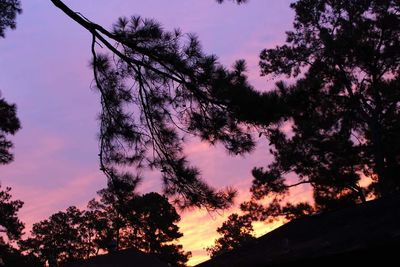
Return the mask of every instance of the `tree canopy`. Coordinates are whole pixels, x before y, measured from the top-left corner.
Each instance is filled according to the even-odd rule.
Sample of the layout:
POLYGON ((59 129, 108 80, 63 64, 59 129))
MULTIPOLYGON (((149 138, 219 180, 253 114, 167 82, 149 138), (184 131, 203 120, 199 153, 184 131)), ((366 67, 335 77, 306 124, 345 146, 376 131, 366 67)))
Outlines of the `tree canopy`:
MULTIPOLYGON (((25 266, 32 263, 31 259, 24 256, 15 248, 11 245, 20 240, 23 233, 24 225, 18 218, 18 212, 23 205, 22 200, 13 200, 10 187, 3 188, 0 181, 0 260, 2 264, 7 264, 7 266, 25 266)), ((0 91, 0 165, 8 164, 14 159, 11 150, 14 144, 8 139, 8 135, 14 135, 20 128, 20 122, 16 114, 16 104, 10 104, 2 97, 0 91)), ((15 30, 16 24, 15 20, 17 15, 22 12, 19 0, 0 0, 0 38, 4 38, 7 27, 15 30)))
MULTIPOLYGON (((3 190, 0 184, 0 232, 1 233, 5 233, 9 241, 13 241, 17 240, 21 237, 24 226, 22 222, 18 218, 17 214, 19 210, 23 205, 23 202, 19 200, 12 200, 12 195, 10 194, 11 188, 8 187, 3 190)), ((0 243, 5 243, 3 236, 0 236, 0 243)))
POLYGON ((398 192, 400 188, 397 175, 400 162, 398 145, 399 127, 399 39, 399 1, 304 1, 300 0, 291 5, 295 12, 294 30, 288 32, 286 44, 262 51, 260 64, 263 75, 283 75, 298 79, 293 85, 286 85, 282 82, 277 84, 277 88, 270 94, 275 94, 280 105, 281 119, 275 123, 267 124, 265 133, 271 144, 274 161, 265 168, 257 168, 253 170, 254 181, 251 189, 254 201, 244 204, 243 209, 250 211, 266 211, 254 203, 268 196, 274 198, 280 202, 292 187, 302 184, 309 184, 313 190, 315 203, 317 210, 323 210, 363 201, 369 196, 386 196, 398 192), (284 176, 288 174, 296 174, 299 180, 290 185, 284 176), (368 187, 359 185, 363 177, 373 180, 368 187))
POLYGON ((225 253, 246 245, 255 240, 255 237, 252 235, 253 231, 252 221, 251 217, 247 215, 241 216, 235 213, 229 216, 227 220, 223 223, 221 227, 217 228, 217 232, 223 236, 215 240, 214 246, 209 247, 206 249, 209 254, 212 258, 225 253))
MULTIPOLYGON (((184 266, 192 253, 183 251, 182 245, 175 243, 183 234, 179 232, 179 227, 175 224, 180 221, 180 216, 166 198, 156 193, 149 193, 141 196, 129 190, 133 188, 126 184, 123 196, 117 196, 111 187, 99 191, 99 200, 90 200, 87 210, 81 210, 73 206, 68 208, 65 212, 61 211, 52 215, 48 219, 34 224, 29 238, 20 242, 23 252, 42 260, 42 264, 50 263, 58 265, 95 256, 102 252, 111 253, 116 250, 135 248, 146 253, 154 254, 162 260, 175 266, 184 266)), ((122 194, 120 189, 117 194, 122 194)))
POLYGON ((222 142, 230 153, 239 154, 251 152, 256 143, 248 128, 255 129, 269 140, 274 161, 265 168, 254 168, 253 173, 252 199, 241 206, 253 219, 268 220, 280 217, 291 219, 318 211, 366 201, 368 197, 386 196, 399 192, 399 182, 396 176, 399 166, 398 128, 399 42, 399 1, 352 1, 300 0, 290 5, 295 11, 293 30, 287 32, 286 44, 261 51, 260 64, 262 75, 293 78, 295 82, 288 84, 278 82, 275 89, 262 93, 255 90, 247 81, 245 61, 238 61, 230 71, 219 64, 215 56, 205 55, 196 36, 183 34, 179 31, 165 32, 156 21, 135 17, 128 19, 121 17, 110 32, 72 11, 60 1, 52 0, 54 4, 93 35, 92 49, 94 77, 102 98, 100 153, 101 166, 111 181, 120 177, 118 166, 126 164, 141 167, 145 165, 160 169, 163 176, 165 194, 176 197, 176 204, 180 207, 197 205, 212 208, 227 208, 234 195, 233 191, 217 192, 202 182, 199 171, 188 163, 182 151, 184 134, 189 133, 211 143, 222 142), (307 183, 313 191, 314 203, 291 203, 286 201, 291 189, 307 183), (101 42, 113 57, 97 54, 96 43, 101 42), (267 207, 259 203, 266 198, 272 200, 267 207))
POLYGON ((19 14, 22 12, 21 5, 19 0, 1 0, 0 3, 0 37, 5 37, 5 30, 8 28, 15 29, 16 27, 16 21, 15 21, 17 14, 19 14))
POLYGON ((16 133, 20 128, 20 123, 17 117, 16 112, 16 105, 7 103, 3 98, 0 98, 0 165, 10 163, 13 159, 13 155, 11 151, 13 145, 11 141, 7 139, 7 135, 12 135, 16 133))
MULTIPOLYGON (((100 168, 108 177, 108 188, 100 192, 100 201, 93 200, 85 212, 72 208, 36 225, 28 247, 48 260, 56 259, 61 262, 89 256, 101 249, 136 247, 144 251, 161 255, 169 262, 183 265, 189 255, 183 252, 182 247, 169 243, 182 235, 175 224, 180 217, 165 197, 157 194, 137 195, 135 189, 141 179, 140 170, 145 167, 160 170, 164 192, 178 208, 205 207, 210 210, 229 208, 236 193, 234 189, 217 190, 206 184, 196 167, 191 165, 183 151, 185 139, 189 134, 212 144, 220 143, 232 154, 250 153, 255 147, 254 129, 270 142, 270 151, 275 159, 264 168, 257 167, 253 169, 252 199, 240 205, 246 216, 232 215, 217 232, 223 235, 209 251, 214 255, 234 248, 251 238, 251 220, 271 220, 282 217, 288 220, 313 213, 362 202, 372 197, 384 197, 400 193, 400 181, 397 175, 400 170, 399 114, 400 4, 398 0, 362 0, 344 1, 322 0, 299 0, 290 5, 295 11, 293 30, 288 31, 285 44, 263 50, 260 55, 261 74, 267 76, 292 78, 292 83, 278 82, 272 90, 262 93, 251 87, 246 76, 246 61, 238 60, 230 70, 219 63, 216 56, 205 54, 196 35, 183 33, 179 30, 165 31, 157 21, 140 17, 120 18, 109 31, 69 8, 61 0, 50 0, 53 4, 92 35, 91 47, 93 76, 101 101, 99 144, 100 168), (306 184, 313 190, 314 203, 292 203, 287 200, 292 188, 306 184), (54 240, 45 234, 58 231, 60 235, 54 240)), ((14 106, 0 99, 0 131, 0 165, 12 161, 11 144, 6 138, 6 134, 14 134, 20 127, 14 106)), ((4 38, 4 29, 15 27, 15 15, 21 12, 19 1, 3 0, 0 4, 0 36, 4 38)), ((6 189, 3 202, 10 204, 11 219, 22 203, 10 202, 6 189)), ((235 0, 239 5, 247 1, 235 0)))
MULTIPOLYGON (((241 115, 249 123, 260 127, 270 143, 270 151, 275 159, 265 168, 254 168, 252 172, 254 179, 251 189, 252 199, 241 204, 242 210, 254 220, 269 221, 281 218, 289 220, 319 211, 334 209, 364 201, 368 198, 383 197, 399 193, 400 181, 398 176, 400 164, 399 135, 399 115, 400 5, 399 1, 362 1, 299 0, 290 5, 295 11, 293 30, 287 32, 286 44, 263 50, 260 55, 260 64, 262 75, 295 79, 293 83, 278 82, 275 89, 262 96, 275 96, 276 105, 267 116, 262 112, 250 113, 244 108, 241 115), (292 203, 287 200, 292 188, 307 184, 313 191, 314 203, 292 203)), ((259 100, 265 110, 270 103, 259 100)), ((235 244, 235 238, 230 243, 235 244)))
POLYGON ((12 200, 11 188, 7 187, 3 189, 0 183, 0 265, 20 267, 27 266, 38 266, 39 261, 34 256, 22 254, 20 250, 15 245, 20 242, 23 234, 24 225, 18 217, 18 211, 23 206, 23 202, 20 200, 12 200))
POLYGON ((236 192, 231 189, 220 191, 213 189, 203 181, 197 168, 190 165, 183 152, 183 142, 187 133, 214 144, 220 141, 231 153, 240 154, 252 151, 255 142, 238 118, 237 102, 247 95, 258 95, 248 83, 244 75, 245 64, 239 61, 231 72, 219 64, 216 57, 204 53, 196 36, 192 34, 183 34, 179 29, 169 32, 162 29, 158 22, 140 17, 120 18, 110 31, 74 12, 59 0, 51 0, 62 11, 92 34, 93 73, 97 88, 101 96, 102 109, 100 117, 100 166, 111 182, 119 177, 129 175, 134 179, 140 179, 136 174, 119 172, 120 165, 134 166, 139 169, 145 166, 161 170, 165 194, 175 199, 176 205, 182 208, 190 206, 199 206, 211 209, 229 207, 236 192), (108 50, 109 54, 98 54, 97 49, 98 42, 108 50))
MULTIPOLYGON (((0 165, 9 163, 13 160, 13 156, 10 150, 13 146, 12 142, 7 139, 7 135, 14 135, 20 128, 20 124, 19 120, 16 115, 16 104, 9 104, 5 99, 1 97, 1 90, 0 92, 0 165)), ((22 12, 19 0, 0 0, 0 38, 5 38, 5 30, 8 28, 15 29, 16 25, 16 15, 22 12)))
POLYGON ((87 233, 83 231, 81 224, 83 224, 83 213, 75 207, 70 207, 64 212, 59 212, 51 215, 49 219, 34 224, 32 228, 31 235, 28 239, 21 242, 23 249, 29 253, 33 254, 45 264, 47 262, 52 265, 56 263, 63 263, 83 258, 86 254, 84 238, 87 233))
POLYGON ((255 126, 264 130, 274 149, 275 162, 269 165, 267 170, 260 169, 253 171, 256 175, 253 190, 257 199, 263 190, 285 194, 292 185, 285 185, 281 174, 293 172, 299 176, 299 184, 310 183, 315 190, 315 199, 321 201, 321 207, 330 205, 330 198, 340 198, 345 202, 363 201, 367 192, 358 185, 362 174, 374 178, 379 186, 375 193, 384 195, 397 188, 393 175, 397 167, 395 148, 383 148, 384 144, 395 144, 396 119, 397 113, 397 95, 391 88, 396 87, 398 68, 398 3, 394 1, 299 1, 291 5, 296 13, 293 31, 287 32, 287 44, 262 51, 260 64, 263 75, 287 75, 299 80, 289 87, 280 82, 277 89, 267 93, 258 93, 248 83, 244 74, 246 69, 244 61, 238 61, 231 72, 219 64, 215 57, 204 54, 196 37, 183 34, 179 31, 165 32, 157 22, 138 17, 120 18, 110 32, 74 12, 58 0, 52 0, 54 4, 93 35, 92 49, 94 77, 102 99, 100 154, 101 167, 112 181, 120 175, 117 166, 127 164, 139 167, 146 165, 162 170, 165 194, 176 197, 176 203, 181 207, 196 205, 218 208, 226 208, 234 195, 232 191, 217 192, 202 182, 197 169, 190 166, 182 152, 182 133, 190 133, 212 143, 221 142, 232 153, 244 153, 253 150, 254 141, 244 126, 255 126), (96 42, 102 43, 117 60, 110 61, 108 55, 101 55, 96 52, 96 42), (291 125, 294 136, 290 137, 282 131, 285 120, 291 125))

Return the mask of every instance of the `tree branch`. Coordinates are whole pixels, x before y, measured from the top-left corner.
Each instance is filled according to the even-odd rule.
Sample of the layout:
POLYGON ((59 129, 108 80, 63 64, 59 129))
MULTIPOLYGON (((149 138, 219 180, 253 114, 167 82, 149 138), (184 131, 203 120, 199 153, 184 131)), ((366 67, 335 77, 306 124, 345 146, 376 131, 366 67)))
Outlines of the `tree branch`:
POLYGON ((290 188, 295 187, 302 184, 309 184, 313 183, 309 180, 305 180, 307 181, 303 181, 290 185, 285 186, 288 188, 290 188))

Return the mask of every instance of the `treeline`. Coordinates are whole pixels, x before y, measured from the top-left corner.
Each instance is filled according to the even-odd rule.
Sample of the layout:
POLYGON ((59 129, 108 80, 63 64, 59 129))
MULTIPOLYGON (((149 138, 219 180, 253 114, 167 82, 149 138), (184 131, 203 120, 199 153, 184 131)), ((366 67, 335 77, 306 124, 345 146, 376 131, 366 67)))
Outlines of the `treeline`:
MULTIPOLYGON (((278 80, 275 87, 267 91, 258 91, 249 84, 245 60, 237 61, 231 69, 224 68, 214 55, 207 55, 201 48, 200 41, 193 35, 182 34, 180 30, 166 31, 155 21, 138 17, 120 18, 110 31, 68 8, 61 0, 49 0, 73 21, 86 29, 91 36, 92 65, 96 87, 101 97, 99 152, 100 167, 110 182, 110 188, 100 192, 100 199, 90 204, 88 210, 82 211, 72 208, 34 226, 31 239, 21 243, 21 248, 33 257, 47 253, 47 260, 64 261, 95 254, 114 242, 116 248, 125 248, 127 243, 146 251, 161 251, 167 241, 159 238, 160 244, 147 247, 140 243, 150 234, 140 217, 150 213, 147 201, 144 211, 136 204, 149 195, 137 196, 130 188, 134 187, 137 180, 134 173, 120 173, 121 165, 130 170, 147 167, 161 170, 164 194, 174 200, 177 207, 203 207, 209 210, 226 209, 232 205, 236 192, 230 188, 216 191, 202 179, 200 170, 189 162, 184 152, 184 138, 188 133, 212 144, 220 143, 233 155, 249 153, 256 147, 256 138, 267 138, 273 160, 262 167, 255 167, 252 172, 251 199, 241 204, 242 215, 233 215, 218 231, 223 235, 209 251, 213 255, 236 248, 251 239, 251 221, 290 220, 297 217, 364 202, 371 198, 390 197, 400 193, 400 49, 400 4, 398 0, 355 0, 351 1, 299 0, 291 4, 295 14, 292 30, 288 31, 285 44, 261 51, 259 63, 262 75, 281 79, 290 77, 290 84, 278 80), (91 216, 106 224, 108 218, 102 215, 117 214, 104 231, 92 226, 89 233, 73 236, 81 240, 92 240, 93 247, 85 245, 84 256, 76 256, 71 248, 70 253, 47 252, 33 242, 51 232, 54 221, 75 216, 84 222, 91 216), (313 202, 299 202, 291 196, 293 189, 305 185, 313 195, 313 202)), ((0 114, 5 119, 0 126, 0 155, 6 155, 4 163, 11 161, 8 149, 13 145, 5 139, 3 133, 13 134, 19 127, 15 114, 15 107, 5 105, 9 113, 0 114)), ((16 13, 20 11, 18 0, 0 0, 15 8, 0 16, 4 16, 5 27, 13 27, 16 13)), ((74 224, 71 218, 70 227, 88 229, 85 223, 74 224)), ((179 234, 177 230, 166 235, 174 241, 179 234)), ((15 202, 12 206, 17 210, 22 203, 15 202)), ((155 224, 164 219, 151 217, 155 224)), ((179 247, 175 247, 176 254, 183 255, 179 247)), ((175 223, 174 216, 168 217, 168 222, 175 223)), ((88 244, 67 240, 73 244, 88 244)), ((19 226, 18 220, 13 219, 14 225, 19 226)))
POLYGON ((167 198, 157 193, 149 193, 142 195, 137 195, 129 181, 117 185, 112 185, 98 192, 98 199, 94 199, 89 202, 86 209, 82 210, 74 206, 54 214, 47 219, 34 224, 28 238, 22 238, 24 224, 18 219, 17 213, 24 203, 18 200, 12 200, 9 187, 0 191, 0 222, 4 235, 0 237, 0 255, 5 266, 44 266, 48 264, 58 266, 65 263, 89 258, 97 255, 130 248, 135 248, 146 253, 154 254, 163 261, 175 266, 184 266, 191 254, 184 251, 177 241, 182 235, 177 224, 180 218, 174 207, 169 203, 167 198), (116 193, 115 186, 124 188, 116 193))

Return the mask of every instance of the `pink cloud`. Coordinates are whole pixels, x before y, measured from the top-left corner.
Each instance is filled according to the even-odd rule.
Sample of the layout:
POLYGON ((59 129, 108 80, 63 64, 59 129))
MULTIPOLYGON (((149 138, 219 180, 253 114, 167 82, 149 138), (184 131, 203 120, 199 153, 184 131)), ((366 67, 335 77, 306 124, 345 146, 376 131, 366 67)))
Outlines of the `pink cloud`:
POLYGON ((26 224, 26 234, 30 231, 32 224, 48 218, 51 215, 59 211, 64 210, 70 206, 74 205, 82 209, 86 208, 86 204, 91 199, 87 199, 87 190, 93 188, 93 184, 98 184, 99 180, 99 173, 95 172, 96 173, 83 173, 75 177, 73 177, 65 184, 50 191, 46 189, 36 186, 27 186, 19 185, 17 190, 15 190, 16 195, 24 196, 25 203, 20 212, 22 221, 26 224))

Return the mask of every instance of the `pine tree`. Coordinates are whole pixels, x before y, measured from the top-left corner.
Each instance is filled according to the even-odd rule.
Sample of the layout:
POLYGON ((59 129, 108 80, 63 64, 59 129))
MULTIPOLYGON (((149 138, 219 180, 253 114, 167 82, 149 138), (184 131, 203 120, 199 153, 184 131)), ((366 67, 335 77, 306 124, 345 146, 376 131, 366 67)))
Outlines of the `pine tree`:
POLYGON ((255 238, 252 233, 253 233, 252 219, 249 215, 240 216, 235 213, 229 216, 227 220, 223 223, 221 227, 217 228, 217 232, 222 236, 216 240, 214 246, 209 247, 206 249, 208 253, 212 258, 249 244, 256 239, 255 238))
POLYGON ((5 36, 5 30, 8 28, 15 29, 16 27, 16 21, 15 21, 17 14, 19 14, 22 12, 21 5, 19 0, 0 0, 0 37, 4 38, 5 36))
POLYGON ((318 210, 330 209, 365 201, 368 196, 387 196, 400 191, 400 183, 396 176, 399 169, 398 115, 399 55, 399 2, 394 0, 374 1, 356 0, 352 1, 300 0, 291 5, 295 12, 294 30, 288 32, 286 44, 262 51, 260 64, 263 75, 286 75, 296 80, 293 84, 278 83, 276 89, 265 93, 256 92, 247 81, 245 61, 238 61, 232 71, 222 67, 215 58, 202 52, 199 42, 193 35, 184 35, 178 30, 171 32, 164 31, 157 22, 138 17, 122 18, 109 31, 74 12, 59 0, 52 0, 53 4, 76 22, 89 31, 93 38, 92 44, 94 77, 101 96, 102 110, 100 118, 100 166, 111 182, 132 175, 119 173, 119 165, 158 168, 162 173, 166 196, 175 197, 178 207, 201 206, 211 209, 229 207, 235 191, 216 191, 202 181, 198 170, 190 165, 183 153, 183 135, 189 133, 213 144, 220 142, 232 153, 241 154, 252 151, 255 143, 247 128, 256 129, 270 141, 274 161, 265 168, 253 169, 254 182, 252 187, 253 199, 242 206, 244 210, 262 212, 251 216, 258 217, 278 216, 290 217, 289 210, 296 217, 318 210), (315 205, 304 203, 288 204, 286 200, 291 188, 307 183, 314 192, 315 205), (266 197, 272 197, 271 207, 264 208, 256 202, 266 197), (110 55, 99 55, 96 49, 98 42, 107 48, 110 55), (364 176, 373 181, 369 187, 360 186, 360 181, 364 176), (297 180, 292 183, 286 178, 294 174, 297 180))
POLYGON ((84 237, 86 233, 82 231, 83 217, 83 212, 75 207, 70 207, 64 212, 60 211, 50 216, 49 219, 38 222, 33 225, 30 237, 21 242, 21 247, 24 252, 34 255, 42 261, 42 264, 53 263, 62 264, 76 260, 85 258, 87 254, 84 237))
MULTIPOLYGON (((274 161, 265 168, 257 168, 253 170, 254 181, 252 186, 253 200, 243 205, 244 209, 250 212, 258 210, 259 215, 269 207, 264 209, 255 202, 269 196, 275 200, 272 204, 285 203, 285 199, 291 188, 303 184, 310 185, 314 193, 315 206, 316 210, 325 210, 365 201, 367 197, 386 196, 399 193, 400 181, 397 176, 400 167, 399 124, 399 103, 400 21, 399 14, 400 6, 398 1, 356 1, 299 0, 291 5, 295 12, 294 30, 288 32, 286 44, 262 51, 260 65, 264 75, 284 75, 298 80, 291 85, 286 85, 282 82, 278 83, 276 89, 269 94, 276 94, 280 109, 280 119, 276 122, 265 124, 266 128, 264 132, 271 144, 274 161), (371 179, 372 183, 367 187, 360 186, 360 180, 364 177, 371 179), (298 180, 291 183, 286 177, 290 174, 295 174, 298 180)), ((262 121, 262 116, 254 119, 255 122, 262 121)))
POLYGON ((133 191, 136 185, 130 185, 128 179, 125 184, 120 184, 123 190, 115 189, 111 186, 98 192, 101 198, 99 201, 94 200, 90 201, 89 206, 90 211, 96 212, 97 216, 95 219, 97 223, 97 243, 100 244, 101 248, 107 250, 114 249, 118 250, 132 248, 138 249, 146 253, 150 253, 156 255, 163 261, 171 264, 175 266, 184 266, 191 254, 190 252, 184 252, 182 245, 177 244, 176 241, 183 236, 176 223, 180 221, 180 217, 173 206, 169 203, 167 198, 156 193, 150 193, 143 195, 138 195, 133 191))
POLYGON ((240 96, 256 93, 246 82, 241 64, 237 64, 233 71, 227 70, 219 64, 215 56, 204 53, 196 36, 192 34, 183 34, 180 30, 166 31, 156 21, 139 17, 120 18, 110 31, 76 13, 59 0, 52 0, 53 4, 59 8, 68 16, 92 34, 93 72, 97 90, 100 94, 102 109, 100 117, 100 167, 110 181, 118 180, 120 177, 130 175, 132 180, 136 178, 130 173, 120 173, 120 166, 132 166, 139 170, 144 167, 155 168, 161 171, 165 195, 174 198, 176 205, 181 208, 193 206, 204 207, 208 209, 223 209, 230 206, 235 193, 233 189, 215 190, 203 181, 199 170, 188 162, 183 152, 183 146, 186 134, 191 134, 211 143, 222 143, 232 154, 242 154, 251 151, 254 147, 253 137, 245 131, 246 127, 238 123, 236 104, 240 96), (99 54, 96 47, 99 44, 108 50, 108 54, 99 54), (238 91, 238 94, 231 95, 231 91, 238 91), (224 97, 232 95, 229 100, 224 97), (244 85, 246 90, 240 90, 244 85))

